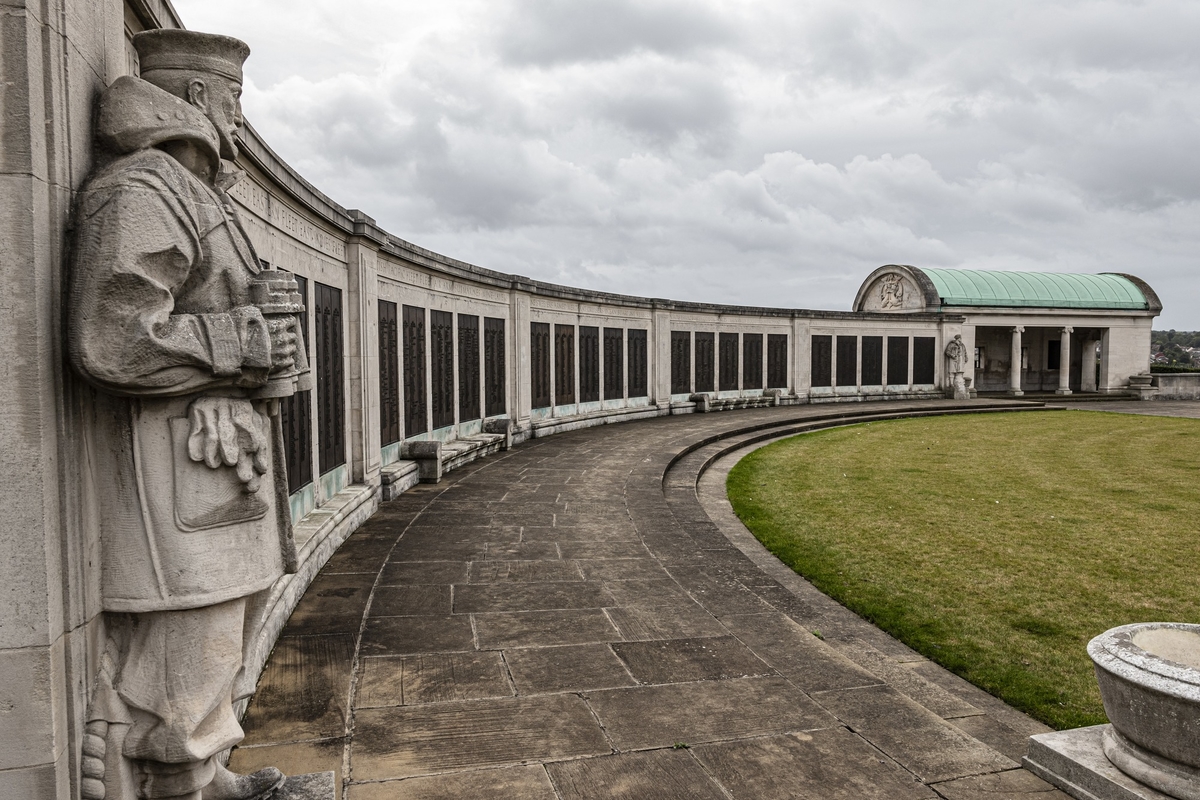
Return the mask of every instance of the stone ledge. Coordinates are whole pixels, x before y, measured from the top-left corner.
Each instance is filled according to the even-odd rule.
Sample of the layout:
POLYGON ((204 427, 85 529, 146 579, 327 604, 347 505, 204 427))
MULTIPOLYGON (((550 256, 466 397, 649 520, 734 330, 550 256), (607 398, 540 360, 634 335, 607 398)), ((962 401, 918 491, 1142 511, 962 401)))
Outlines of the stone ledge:
POLYGON ((648 405, 595 411, 591 413, 539 420, 532 423, 531 438, 539 438, 569 431, 613 423, 668 415, 672 413, 670 406, 661 408, 655 405, 648 405))
POLYGON ((381 468, 381 500, 386 501, 393 500, 401 494, 415 486, 420 482, 419 469, 417 462, 412 460, 399 460, 381 468))
POLYGON ((1078 800, 1175 800, 1169 796, 1141 784, 1117 769, 1103 753, 1101 737, 1108 724, 1031 736, 1027 755, 1023 760, 1023 765, 1035 774, 1078 800))
MULTIPOLYGON (((351 484, 294 525, 299 561, 297 573, 279 578, 255 603, 253 624, 256 628, 253 646, 244 666, 247 671, 257 677, 262 671, 280 632, 311 582, 319 571, 350 534, 375 512, 379 504, 379 490, 374 486, 351 484)), ((234 707, 239 717, 244 712, 247 701, 243 701, 234 707)))

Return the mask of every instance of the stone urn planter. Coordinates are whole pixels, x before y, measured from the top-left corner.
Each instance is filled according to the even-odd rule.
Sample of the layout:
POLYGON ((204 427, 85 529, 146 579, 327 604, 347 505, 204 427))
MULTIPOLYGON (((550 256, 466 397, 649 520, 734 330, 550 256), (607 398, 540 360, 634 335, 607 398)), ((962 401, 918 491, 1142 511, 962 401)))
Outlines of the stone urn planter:
POLYGON ((1103 733, 1103 751, 1108 760, 1125 774, 1154 789, 1181 800, 1200 800, 1200 625, 1177 623, 1140 623, 1113 628, 1090 641, 1087 650, 1094 663, 1104 707, 1111 724, 1103 733))

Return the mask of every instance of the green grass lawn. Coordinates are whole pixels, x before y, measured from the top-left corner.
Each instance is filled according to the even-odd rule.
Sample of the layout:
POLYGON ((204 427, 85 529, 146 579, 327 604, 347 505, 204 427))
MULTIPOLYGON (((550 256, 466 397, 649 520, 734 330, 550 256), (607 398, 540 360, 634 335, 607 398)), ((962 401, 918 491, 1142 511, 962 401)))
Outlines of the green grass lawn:
POLYGON ((739 517, 772 552, 826 593, 928 657, 1054 728, 1063 729, 1106 722, 1086 646, 1088 639, 1116 625, 1153 620, 1200 622, 1200 421, 1085 411, 956 416, 867 424, 797 436, 760 449, 741 461, 728 477, 729 496, 739 517))

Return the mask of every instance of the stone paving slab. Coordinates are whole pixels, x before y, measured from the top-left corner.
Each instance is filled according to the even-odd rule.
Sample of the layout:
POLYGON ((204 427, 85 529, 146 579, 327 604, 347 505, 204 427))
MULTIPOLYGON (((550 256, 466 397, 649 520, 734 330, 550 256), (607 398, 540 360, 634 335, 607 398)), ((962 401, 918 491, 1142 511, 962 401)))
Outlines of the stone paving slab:
POLYGON ((374 783, 359 783, 350 788, 348 800, 462 800, 466 798, 486 798, 490 800, 554 800, 558 798, 544 768, 539 765, 485 770, 374 783))
POLYGON ((431 704, 419 706, 365 709, 356 713, 351 758, 353 780, 380 780, 474 768, 610 754, 611 747, 586 702, 575 693, 536 697, 431 704))
POLYGON ((845 728, 840 726, 817 731, 700 746, 694 749, 695 756, 734 796, 770 800, 917 800, 936 797, 932 790, 913 779, 912 775, 845 728))
POLYGON ((726 800, 720 787, 686 751, 673 749, 619 754, 606 757, 550 764, 547 769, 562 798, 574 800, 634 800, 651 797, 667 800, 726 800))
POLYGON ((247 741, 234 751, 230 764, 245 771, 275 762, 289 772, 334 770, 345 800, 470 797, 518 798, 899 798, 1054 797, 1050 788, 1016 766, 1026 736, 1046 729, 932 664, 822 595, 763 550, 729 512, 705 494, 704 467, 722 452, 798 426, 852 421, 862 415, 960 410, 964 404, 934 401, 917 404, 873 403, 851 408, 795 407, 673 417, 568 432, 522 445, 455 471, 439 485, 421 485, 382 507, 328 562, 286 626, 246 717, 247 741))

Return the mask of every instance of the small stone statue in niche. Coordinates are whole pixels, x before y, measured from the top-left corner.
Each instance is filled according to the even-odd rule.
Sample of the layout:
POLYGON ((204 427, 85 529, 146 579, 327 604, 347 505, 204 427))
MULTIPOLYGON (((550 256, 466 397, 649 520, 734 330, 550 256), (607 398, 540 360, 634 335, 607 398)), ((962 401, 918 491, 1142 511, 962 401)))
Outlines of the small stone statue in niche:
POLYGON ((946 347, 945 356, 948 362, 952 393, 953 399, 960 400, 970 399, 970 393, 964 373, 968 357, 967 349, 960 335, 956 334, 946 347))
POLYGON ((100 519, 101 595, 107 641, 92 694, 83 749, 81 795, 94 800, 258 800, 273 794, 285 778, 273 767, 245 777, 226 770, 219 755, 243 739, 233 705, 254 690, 242 666, 251 633, 245 626, 252 597, 295 568, 278 399, 311 383, 298 334, 299 294, 286 274, 263 268, 226 191, 239 174, 230 163, 237 155, 242 67, 250 49, 236 38, 179 30, 155 30, 133 37, 143 75, 118 78, 101 97, 96 133, 99 146, 111 159, 92 173, 78 200, 68 314, 69 354, 76 371, 93 387, 87 449, 100 519))

